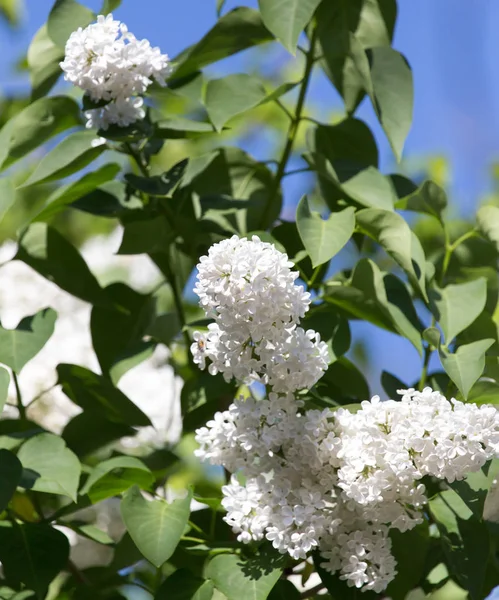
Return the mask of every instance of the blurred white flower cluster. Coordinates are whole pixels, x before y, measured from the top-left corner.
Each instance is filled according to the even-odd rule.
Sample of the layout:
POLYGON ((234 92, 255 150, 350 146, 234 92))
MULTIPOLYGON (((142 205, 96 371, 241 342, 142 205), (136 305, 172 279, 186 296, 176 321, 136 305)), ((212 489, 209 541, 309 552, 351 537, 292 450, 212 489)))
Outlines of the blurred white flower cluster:
POLYGON ((73 32, 66 43, 64 60, 60 65, 65 74, 65 79, 84 90, 94 102, 108 102, 104 106, 86 111, 87 127, 106 129, 113 124, 124 127, 144 118, 145 114, 142 96, 154 79, 163 86, 171 71, 168 55, 161 53, 159 48, 151 46, 147 39, 139 40, 127 29, 126 25, 116 20, 110 14, 106 16, 98 15, 97 22, 73 32))
POLYGON ((242 485, 235 474, 223 489, 227 520, 242 542, 267 538, 280 553, 288 553, 295 559, 304 559, 311 550, 318 549, 323 559, 322 567, 331 572, 337 572, 349 585, 366 590, 383 591, 396 574, 396 562, 391 553, 390 528, 407 531, 423 521, 423 507, 427 501, 421 478, 428 474, 451 482, 479 469, 490 459, 499 454, 499 414, 494 407, 462 403, 453 399, 449 401, 438 392, 425 388, 422 392, 401 389, 402 400, 381 402, 378 397, 363 402, 357 414, 344 409, 300 411, 302 404, 291 395, 270 394, 268 400, 238 400, 197 432, 198 456, 244 477, 246 482, 242 485))
POLYGON ((271 243, 262 242, 256 235, 250 240, 234 236, 212 246, 207 256, 201 257, 195 291, 207 316, 214 319, 206 336, 197 331, 191 348, 195 363, 205 369, 207 358, 210 363, 208 369, 211 374, 222 373, 228 382, 232 377, 241 382, 259 381, 271 386, 275 392, 289 392, 312 387, 325 371, 328 363, 327 345, 320 340, 319 334, 312 330, 305 331, 297 325, 309 308, 311 296, 295 283, 299 273, 290 270, 293 264, 284 253, 278 251, 271 243))
MULTIPOLYGON (((56 367, 59 363, 73 363, 100 373, 98 362, 93 350, 90 329, 91 306, 65 292, 20 261, 10 260, 16 253, 15 243, 7 242, 0 247, 0 321, 5 328, 15 328, 21 319, 49 306, 56 310, 57 316, 54 333, 42 350, 23 369, 19 379, 24 403, 27 404, 36 397, 41 396, 28 408, 28 416, 51 432, 60 433, 71 418, 82 411, 71 402, 55 384, 57 380, 56 367)), ((168 350, 159 346, 151 357, 126 373, 120 380, 118 386, 152 421, 153 427, 141 428, 135 437, 122 440, 123 445, 134 446, 144 445, 161 447, 168 441, 177 441, 181 428, 179 402, 180 384, 167 362, 168 350)), ((149 291, 160 279, 161 275, 149 258, 144 256, 115 256, 122 234, 117 228, 110 236, 96 236, 84 244, 81 251, 90 268, 103 284, 121 280, 139 291, 149 291)), ((1 418, 17 417, 17 410, 14 406, 16 394, 12 383, 8 403, 1 418)))

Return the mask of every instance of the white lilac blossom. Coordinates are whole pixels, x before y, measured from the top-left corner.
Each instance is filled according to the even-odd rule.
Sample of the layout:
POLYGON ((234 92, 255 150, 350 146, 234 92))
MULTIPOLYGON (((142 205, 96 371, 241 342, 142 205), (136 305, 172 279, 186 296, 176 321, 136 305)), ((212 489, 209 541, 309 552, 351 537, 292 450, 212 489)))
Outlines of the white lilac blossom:
POLYGON ((359 411, 354 414, 345 409, 307 410, 290 393, 283 395, 271 393, 268 400, 240 399, 196 432, 197 456, 245 477, 244 485, 234 475, 223 489, 226 520, 243 543, 267 538, 280 553, 287 553, 295 559, 305 559, 310 551, 317 549, 322 557, 322 567, 340 576, 349 585, 381 593, 396 574, 396 562, 391 553, 390 529, 409 530, 423 521, 423 508, 427 501, 422 476, 429 475, 452 482, 480 469, 488 460, 499 455, 499 414, 493 406, 478 406, 447 399, 438 392, 426 387, 421 393, 413 389, 401 390, 402 400, 381 402, 378 397, 363 402, 359 411))
POLYGON ((161 53, 160 49, 152 46, 147 39, 139 40, 127 29, 126 25, 116 20, 110 14, 106 16, 98 15, 97 21, 72 33, 66 43, 64 60, 60 65, 65 75, 65 79, 83 90, 94 102, 105 101, 110 103, 104 107, 93 109, 86 112, 89 127, 98 127, 105 129, 111 124, 127 126, 145 116, 140 95, 144 94, 154 80, 164 87, 172 69, 167 55, 161 53))
POLYGON ((298 276, 286 254, 279 251, 271 244, 261 241, 256 235, 250 240, 235 236, 211 246, 207 255, 200 258, 197 282, 194 290, 207 316, 214 319, 205 336, 196 331, 191 349, 195 363, 205 369, 207 359, 210 374, 222 373, 227 381, 233 378, 242 382, 260 381, 271 386, 277 392, 289 392, 312 387, 325 371, 328 363, 327 345, 321 341, 318 333, 298 326, 310 306, 310 295, 302 286, 295 283, 298 276))

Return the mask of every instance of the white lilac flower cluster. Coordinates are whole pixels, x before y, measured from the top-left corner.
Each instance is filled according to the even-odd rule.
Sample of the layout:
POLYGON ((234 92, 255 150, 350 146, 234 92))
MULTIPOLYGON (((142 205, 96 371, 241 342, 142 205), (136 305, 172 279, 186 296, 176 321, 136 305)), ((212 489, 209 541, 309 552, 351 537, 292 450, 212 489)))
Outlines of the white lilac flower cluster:
POLYGON ((280 395, 270 393, 268 400, 240 399, 197 432, 198 456, 245 477, 243 485, 234 474, 230 483, 223 488, 223 505, 227 511, 225 519, 243 542, 267 538, 280 553, 288 553, 295 559, 304 559, 310 551, 318 550, 323 560, 322 567, 332 573, 337 572, 349 585, 381 593, 396 574, 396 562, 391 553, 390 529, 407 531, 423 521, 423 507, 427 501, 421 477, 431 475, 451 482, 479 469, 490 459, 499 454, 499 414, 494 407, 465 404, 453 399, 449 401, 438 392, 425 388, 421 393, 413 389, 401 390, 402 400, 381 402, 378 397, 363 402, 357 414, 344 409, 304 411, 292 394, 280 395))
POLYGON ((309 308, 311 296, 295 283, 299 273, 290 270, 293 264, 284 253, 280 252, 271 244, 261 241, 256 235, 250 240, 235 236, 211 246, 207 256, 201 257, 198 267, 198 279, 194 290, 206 315, 214 319, 206 336, 196 331, 191 349, 195 363, 204 369, 208 358, 210 374, 222 373, 227 381, 233 378, 246 383, 257 381, 270 385, 275 392, 289 392, 312 387, 326 370, 328 362, 327 346, 315 331, 302 329, 298 324, 309 308))
POLYGON ((390 530, 408 531, 423 522, 423 506, 428 502, 422 479, 426 474, 451 482, 481 468, 491 458, 499 455, 499 414, 494 407, 450 401, 432 388, 401 390, 402 400, 381 402, 378 396, 363 403, 356 414, 345 409, 305 410, 303 401, 296 398, 293 392, 314 385, 327 366, 327 348, 314 331, 303 331, 298 324, 310 306, 310 295, 294 282, 297 277, 286 255, 254 236, 251 241, 235 237, 213 245, 198 266, 198 279, 195 290, 207 315, 215 320, 206 337, 197 331, 191 349, 196 363, 203 369, 208 359, 210 374, 221 372, 228 381, 232 377, 241 382, 260 381, 271 386, 268 399, 240 398, 196 432, 197 456, 233 473, 230 483, 223 487, 225 519, 243 543, 267 538, 280 553, 288 553, 293 559, 305 559, 314 549, 320 553, 322 567, 355 587, 381 593, 396 574, 396 562, 391 552, 390 530))
POLYGON ((64 60, 60 65, 65 74, 65 79, 84 90, 94 102, 108 102, 104 106, 86 111, 87 127, 106 129, 112 124, 124 127, 144 118, 145 114, 142 96, 154 79, 163 86, 171 71, 171 67, 168 56, 161 53, 159 48, 151 46, 147 39, 139 40, 127 29, 126 25, 116 20, 110 14, 106 16, 99 15, 96 23, 91 24, 72 33, 66 43, 64 60))

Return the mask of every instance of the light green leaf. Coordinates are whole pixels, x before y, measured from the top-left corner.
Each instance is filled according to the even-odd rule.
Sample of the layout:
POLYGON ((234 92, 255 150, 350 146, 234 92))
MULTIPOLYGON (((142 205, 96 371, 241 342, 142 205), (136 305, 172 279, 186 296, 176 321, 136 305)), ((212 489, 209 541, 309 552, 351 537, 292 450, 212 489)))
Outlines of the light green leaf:
POLYGON ((2 178, 0 181, 0 223, 5 215, 9 209, 14 203, 16 198, 15 188, 12 182, 9 178, 2 178))
POLYGON ((105 499, 119 494, 136 484, 143 489, 149 489, 154 481, 153 475, 143 462, 135 457, 127 456, 118 456, 98 464, 92 471, 85 484, 80 491, 80 495, 88 495, 94 504, 105 499))
POLYGON ((426 262, 424 252, 420 242, 407 223, 401 216, 393 212, 379 209, 366 209, 360 211, 356 214, 357 222, 361 230, 378 242, 389 255, 402 267, 425 300, 428 300, 425 285, 426 262))
POLYGON ((491 242, 495 244, 498 251, 499 251, 499 207, 488 205, 480 208, 477 213, 477 221, 480 232, 491 242))
POLYGON ((315 11, 321 0, 259 0, 259 6, 264 24, 291 54, 295 54, 299 36, 311 19, 315 11))
POLYGON ((10 376, 8 371, 4 368, 0 366, 0 415, 3 410, 8 397, 8 393, 10 381, 10 376))
POLYGON ((14 26, 18 25, 23 9, 23 0, 0 0, 0 17, 4 17, 7 21, 10 26, 14 26))
POLYGON ((485 278, 481 278, 460 284, 451 284, 442 289, 436 287, 430 291, 430 306, 434 315, 441 327, 447 345, 460 333, 473 323, 483 310, 485 306, 487 294, 487 282, 485 278))
POLYGON ((413 81, 411 69, 403 55, 389 47, 371 48, 368 52, 370 60, 372 87, 372 101, 380 122, 386 134, 397 160, 400 161, 406 138, 411 126, 413 109, 413 81))
POLYGON ((121 513, 126 527, 132 539, 145 558, 158 568, 172 556, 183 534, 189 518, 192 493, 191 490, 184 499, 175 500, 170 504, 162 500, 146 501, 142 495, 138 487, 134 487, 125 494, 121 504, 121 513))
POLYGON ((256 11, 247 7, 239 7, 222 16, 212 29, 196 44, 188 48, 173 60, 176 67, 174 74, 175 79, 190 75, 206 65, 211 64, 248 48, 272 40, 272 35, 263 24, 260 14, 256 11))
POLYGON ((210 80, 207 85, 205 100, 206 109, 211 120, 218 132, 221 131, 224 125, 233 117, 259 105, 266 97, 267 93, 259 78, 246 74, 236 74, 218 79, 210 80))
POLYGON ((75 31, 80 27, 85 27, 96 19, 94 13, 84 6, 80 4, 75 0, 56 0, 56 1, 50 12, 47 24, 47 31, 52 41, 63 49, 71 33, 75 31))
POLYGON ((314 268, 328 261, 344 247, 351 237, 355 228, 354 208, 349 207, 340 212, 330 214, 325 221, 318 212, 311 212, 307 196, 303 196, 297 207, 296 220, 298 230, 303 243, 311 259, 314 268))
POLYGON ((18 374, 29 360, 30 361, 41 350, 53 333, 57 315, 54 310, 47 308, 32 316, 23 318, 16 328, 11 330, 5 329, 0 325, 0 362, 9 367, 18 374))
POLYGON ((42 97, 49 92, 60 76, 62 72, 60 67, 60 63, 64 58, 64 53, 62 49, 55 44, 48 34, 46 23, 37 32, 33 38, 27 52, 27 59, 32 89, 31 98, 35 100, 42 97))
POLYGON ((217 16, 219 19, 221 16, 222 11, 225 4, 226 0, 216 0, 216 4, 217 16))
POLYGON ((447 205, 447 196, 442 188, 432 181, 428 180, 423 183, 416 191, 398 201, 395 205, 397 209, 414 211, 428 214, 434 216, 440 221, 442 220, 442 213, 447 205))
POLYGON ((24 469, 29 469, 39 476, 34 480, 33 490, 43 492, 67 496, 76 501, 78 487, 81 470, 80 462, 77 457, 66 445, 63 439, 55 435, 44 433, 33 437, 23 444, 18 453, 18 457, 22 464, 24 469))
POLYGON ((80 535, 96 542, 100 544, 107 545, 113 545, 114 541, 106 532, 91 524, 86 525, 76 526, 71 528, 80 535))
POLYGON ((15 258, 24 262, 36 271, 69 293, 93 304, 109 305, 110 301, 91 272, 79 251, 55 230, 44 223, 34 223, 27 228, 20 237, 18 251, 15 258))
POLYGON ((114 163, 110 163, 98 168, 90 173, 86 174, 79 180, 57 188, 48 198, 43 209, 36 215, 32 221, 46 221, 63 211, 66 206, 88 194, 96 189, 104 183, 115 179, 121 169, 120 165, 114 163))
POLYGON ((221 554, 211 559, 205 567, 204 576, 208 579, 212 580, 216 588, 226 596, 228 600, 265 600, 281 575, 282 569, 278 568, 270 569, 268 563, 264 566, 263 562, 265 557, 249 559, 231 554, 221 554))
POLYGON ((207 581, 193 575, 192 571, 182 568, 176 571, 165 580, 156 593, 154 600, 212 600, 214 586, 211 581, 207 581))
POLYGON ((64 139, 40 161, 36 169, 24 183, 21 187, 25 187, 37 184, 44 183, 64 178, 77 172, 89 164, 99 156, 106 150, 107 146, 104 144, 95 145, 97 138, 95 132, 91 131, 80 131, 70 135, 64 139))
POLYGON ((3 521, 0 525, 0 559, 5 577, 8 581, 24 583, 26 587, 35 592, 37 600, 45 600, 50 582, 67 566, 70 548, 68 539, 65 534, 49 525, 37 523, 10 523, 3 521))
POLYGON ((177 116, 159 121, 156 125, 156 130, 158 137, 170 139, 181 139, 187 137, 193 137, 197 134, 214 133, 214 130, 212 124, 204 121, 196 121, 182 117, 177 116))
POLYGON ((6 449, 0 449, 0 511, 3 512, 7 507, 16 489, 20 482, 23 468, 21 463, 15 455, 6 449))
POLYGON ((47 98, 41 98, 28 106, 9 121, 0 132, 0 167, 6 168, 38 147, 54 136, 72 127, 81 125, 80 108, 74 99, 64 96, 56 96, 47 98))

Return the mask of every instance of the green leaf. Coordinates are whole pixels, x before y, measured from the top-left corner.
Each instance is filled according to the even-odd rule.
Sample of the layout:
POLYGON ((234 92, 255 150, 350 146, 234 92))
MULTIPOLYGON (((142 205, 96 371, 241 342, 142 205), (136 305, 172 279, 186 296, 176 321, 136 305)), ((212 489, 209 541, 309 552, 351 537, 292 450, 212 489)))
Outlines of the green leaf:
POLYGON ((188 162, 187 158, 178 163, 168 171, 159 176, 143 177, 130 173, 125 176, 126 181, 135 189, 151 196, 160 197, 170 197, 174 189, 181 180, 185 172, 188 162))
POLYGON ((110 301, 92 273, 78 250, 55 230, 44 223, 34 223, 24 230, 19 240, 18 251, 15 258, 24 262, 40 274, 57 285, 62 289, 75 296, 85 301, 95 304, 109 305, 110 301))
POLYGON ((12 182, 9 178, 2 178, 0 181, 0 223, 5 215, 9 209, 14 203, 16 198, 15 188, 12 182))
POLYGON ((394 375, 386 371, 382 371, 381 378, 381 383, 385 392, 390 399, 397 399, 399 396, 397 390, 403 389, 407 389, 409 387, 394 375))
POLYGON ((165 215, 160 215, 151 219, 141 220, 132 220, 124 222, 123 238, 117 254, 126 255, 144 254, 164 251, 174 238, 175 234, 172 230, 165 215))
POLYGON ((146 334, 158 341, 168 346, 169 346, 172 341, 181 330, 181 325, 178 316, 176 312, 168 312, 157 316, 149 325, 147 329, 146 334))
POLYGON ((22 472, 22 465, 18 458, 12 453, 5 449, 0 449, 0 511, 2 512, 7 508, 8 504, 21 480, 22 472))
POLYGON ((98 375, 83 367, 69 364, 61 364, 57 366, 58 383, 62 385, 62 390, 73 402, 81 407, 84 411, 96 414, 113 422, 133 426, 146 426, 151 425, 149 418, 106 377, 98 375))
POLYGON ((499 480, 496 472, 486 496, 483 508, 483 520, 492 525, 496 532, 499 525, 499 480))
POLYGON ((66 137, 52 150, 44 156, 34 171, 21 187, 27 187, 36 184, 44 183, 64 178, 77 172, 89 164, 104 152, 108 146, 99 143, 96 147, 95 144, 97 138, 95 132, 91 131, 78 131, 66 137))
POLYGON ((85 457, 121 438, 126 437, 132 437, 136 432, 133 428, 122 423, 117 423, 94 411, 86 411, 72 418, 64 429, 62 435, 68 447, 80 457, 85 457), (92 431, 91 437, 87 432, 92 431))
POLYGON ((182 568, 176 571, 166 579, 157 591, 154 600, 212 600, 214 586, 211 581, 207 581, 198 577, 194 576, 192 572, 186 569, 182 568))
POLYGON ((32 488, 35 491, 43 492, 67 496, 76 501, 77 492, 81 470, 80 462, 77 457, 66 445, 62 438, 48 433, 44 433, 33 437, 23 444, 18 453, 18 457, 22 464, 24 469, 30 469, 37 477, 32 488))
POLYGON ((0 326, 0 362, 9 367, 18 374, 29 360, 31 360, 41 350, 53 333, 57 315, 54 310, 48 308, 39 312, 32 316, 23 318, 16 328, 12 330, 7 330, 0 326))
POLYGON ((43 600, 46 596, 50 582, 66 567, 69 557, 69 542, 65 534, 48 525, 36 523, 8 523, 4 521, 0 525, 0 558, 6 579, 17 584, 22 583, 35 592, 37 600, 43 600))
POLYGON ((47 30, 50 37, 58 46, 64 48, 70 35, 80 27, 84 28, 96 19, 94 13, 79 3, 75 0, 56 0, 56 1, 50 12, 47 23, 47 30))
POLYGON ((118 456, 98 464, 93 470, 84 485, 80 491, 80 495, 88 495, 91 500, 94 504, 112 496, 116 496, 127 490, 134 485, 138 485, 142 489, 150 489, 154 479, 152 474, 142 461, 134 457, 128 456, 118 456))
POLYGON ((204 66, 211 64, 248 48, 271 40, 272 36, 264 25, 258 12, 246 7, 239 7, 222 16, 212 29, 196 44, 190 47, 175 58, 173 62, 177 65, 174 75, 175 79, 194 73, 204 66))
POLYGON ((184 499, 175 500, 170 504, 162 500, 147 501, 143 497, 138 487, 134 487, 125 494, 121 504, 121 514, 128 532, 136 545, 147 560, 158 568, 172 556, 183 534, 189 518, 192 493, 191 490, 184 499))
POLYGON ((332 598, 340 600, 360 600, 359 596, 364 600, 376 600, 380 596, 369 589, 361 593, 356 589, 347 585, 346 581, 340 579, 339 573, 333 574, 329 573, 320 566, 323 561, 323 559, 316 550, 313 554, 313 560, 316 571, 325 587, 326 587, 332 598))
POLYGON ((205 100, 206 109, 210 119, 217 131, 221 131, 224 125, 233 117, 259 105, 267 95, 266 91, 259 78, 246 74, 235 74, 223 78, 211 80, 207 84, 205 100))
POLYGON ((212 580, 216 588, 226 596, 228 600, 265 600, 280 577, 282 572, 282 565, 275 569, 267 557, 266 565, 263 564, 265 557, 256 557, 248 559, 232 554, 221 554, 211 559, 205 567, 204 576, 208 579, 212 580))
POLYGON ((72 529, 78 534, 86 538, 96 542, 100 544, 107 545, 113 545, 114 541, 108 534, 100 529, 94 525, 88 524, 90 525, 73 526, 72 529))
POLYGON ((74 99, 64 96, 56 96, 48 98, 41 98, 28 106, 9 121, 0 132, 0 167, 6 168, 38 147, 54 136, 70 128, 81 125, 80 108, 74 99))
POLYGON ((477 213, 477 221, 480 232, 484 235, 484 237, 494 244, 499 252, 499 207, 488 205, 480 208, 477 213))
POLYGON ((330 214, 325 221, 318 212, 311 212, 307 196, 303 196, 297 207, 296 220, 299 233, 306 250, 310 256, 314 268, 328 261, 344 247, 351 237, 355 228, 354 208, 349 207, 340 212, 330 214))
POLYGON ((341 0, 336 2, 325 1, 320 4, 316 16, 318 38, 323 59, 321 63, 327 75, 344 100, 347 113, 352 114, 362 99, 364 93, 370 82, 368 61, 364 49, 390 45, 394 30, 397 8, 395 0, 341 0))
POLYGON ((10 376, 8 371, 4 368, 0 366, 0 415, 3 410, 8 397, 8 393, 10 381, 10 376))
POLYGON ((269 596, 269 600, 300 600, 301 596, 300 593, 290 580, 280 579, 271 591, 269 596))
POLYGON ((104 183, 115 179, 121 169, 120 165, 114 163, 110 163, 102 166, 93 171, 82 176, 79 180, 57 188, 49 197, 46 201, 43 209, 34 217, 33 221, 48 221, 65 209, 67 205, 72 203, 95 190, 104 183))
POLYGON ((441 347, 439 350, 439 354, 442 365, 449 376, 456 385, 466 400, 470 390, 473 385, 483 373, 485 365, 485 353, 495 341, 492 339, 486 339, 461 346, 456 350, 455 354, 451 354, 441 347))
POLYGON ((466 329, 478 317, 485 307, 487 292, 486 278, 480 278, 460 284, 450 284, 442 289, 436 287, 430 291, 430 306, 434 315, 441 327, 447 345, 460 333, 466 329))
POLYGON ((485 597, 482 593, 489 555, 489 538, 485 524, 477 519, 459 496, 452 490, 447 490, 434 497, 429 503, 431 512, 440 532, 444 553, 447 559, 447 563, 456 581, 469 592, 471 600, 481 600, 485 597))
POLYGON ((406 272, 414 286, 418 289, 425 300, 428 300, 425 283, 426 263, 424 252, 420 242, 407 223, 401 216, 393 212, 379 209, 363 209, 356 214, 357 222, 362 232, 368 235, 378 242, 383 248, 406 272))
POLYGON ((120 7, 122 0, 104 0, 103 3, 101 10, 100 9, 99 14, 106 15, 113 12, 120 7))
POLYGON ((369 49, 368 54, 370 61, 372 88, 373 88, 372 101, 380 122, 386 134, 397 160, 400 162, 405 141, 411 126, 413 109, 413 82, 411 69, 403 55, 389 47, 378 47, 369 49))
POLYGON ((212 124, 204 121, 196 121, 178 116, 173 117, 156 122, 156 133, 159 138, 174 139, 180 139, 190 137, 196 137, 196 134, 204 134, 215 133, 212 124))
POLYGON ((142 210, 144 205, 137 197, 128 195, 127 188, 123 182, 115 180, 102 184, 98 188, 72 203, 72 207, 84 212, 101 217, 112 218, 119 218, 124 216, 130 211, 135 209, 142 210))
POLYGON ((329 356, 330 362, 333 362, 343 355, 349 350, 351 342, 351 335, 348 320, 338 314, 336 307, 324 303, 320 305, 312 307, 305 317, 302 321, 302 326, 305 330, 312 329, 320 334, 322 340, 328 343, 329 356))
POLYGON ((447 205, 447 197, 443 189, 432 181, 425 181, 417 190, 398 201, 395 205, 397 209, 414 211, 428 214, 435 217, 440 221, 442 220, 442 214, 447 205))
POLYGON ((64 58, 64 53, 62 49, 55 44, 49 36, 45 23, 37 32, 33 38, 27 52, 27 59, 32 89, 31 96, 31 100, 36 100, 47 94, 52 88, 59 78, 62 72, 60 67, 60 63, 64 58))
POLYGON ((90 325, 92 337, 92 344, 102 370, 103 374, 110 375, 115 384, 117 380, 110 374, 114 372, 122 374, 125 363, 129 363, 130 358, 143 353, 146 349, 151 348, 151 343, 143 341, 145 333, 155 314, 155 301, 153 297, 139 293, 122 283, 114 283, 106 288, 106 293, 114 302, 114 307, 105 307, 93 306, 90 325))
POLYGON ((311 19, 315 11, 321 0, 259 0, 259 6, 264 24, 291 54, 295 54, 299 36, 311 19))

